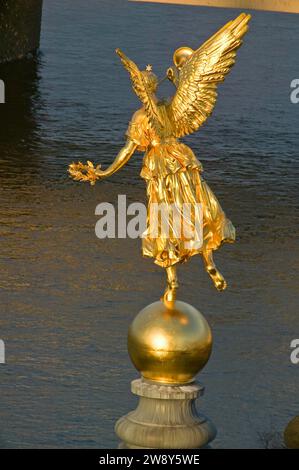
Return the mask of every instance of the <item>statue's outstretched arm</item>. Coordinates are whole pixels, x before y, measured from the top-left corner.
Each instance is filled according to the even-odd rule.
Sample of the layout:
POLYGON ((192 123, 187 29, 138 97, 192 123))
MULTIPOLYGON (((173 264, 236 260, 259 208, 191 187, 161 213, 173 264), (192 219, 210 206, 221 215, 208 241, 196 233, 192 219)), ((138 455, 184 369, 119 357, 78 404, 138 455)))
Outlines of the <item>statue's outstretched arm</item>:
POLYGON ((68 170, 70 175, 74 180, 79 181, 89 181, 93 186, 98 179, 110 176, 124 166, 129 160, 137 148, 137 144, 130 139, 128 139, 125 145, 120 151, 114 161, 107 169, 103 170, 101 169, 101 165, 97 165, 96 168, 89 160, 87 164, 77 163, 73 163, 70 165, 68 170))
POLYGON ((127 139, 127 141, 123 148, 120 151, 112 164, 105 170, 98 170, 98 173, 100 177, 106 177, 110 176, 123 167, 129 160, 135 151, 137 147, 137 143, 136 145, 131 139, 127 139))

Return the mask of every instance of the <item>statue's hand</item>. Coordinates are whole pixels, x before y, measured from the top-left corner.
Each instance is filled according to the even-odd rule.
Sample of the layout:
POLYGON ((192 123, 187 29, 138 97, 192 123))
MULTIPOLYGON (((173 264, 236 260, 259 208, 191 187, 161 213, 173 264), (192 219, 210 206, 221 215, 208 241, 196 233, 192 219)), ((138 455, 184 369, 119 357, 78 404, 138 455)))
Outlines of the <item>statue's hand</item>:
POLYGON ((87 160, 87 164, 82 164, 81 162, 75 163, 70 164, 68 170, 69 174, 74 180, 79 181, 90 182, 91 185, 95 185, 96 181, 104 177, 104 172, 100 170, 100 165, 94 166, 92 162, 88 161, 87 160))
POLYGON ((175 74, 173 68, 172 69, 171 67, 167 69, 167 77, 172 83, 175 79, 175 74))

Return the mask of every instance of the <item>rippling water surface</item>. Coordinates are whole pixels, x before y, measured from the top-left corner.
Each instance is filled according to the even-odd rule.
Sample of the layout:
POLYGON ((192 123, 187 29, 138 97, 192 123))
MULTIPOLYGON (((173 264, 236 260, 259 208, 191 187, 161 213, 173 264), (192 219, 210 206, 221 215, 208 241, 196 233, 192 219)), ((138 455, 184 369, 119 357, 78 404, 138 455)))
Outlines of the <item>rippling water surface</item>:
MULTIPOLYGON (((0 446, 7 447, 114 447, 118 444, 113 431, 115 419, 132 409, 136 401, 129 391, 130 380, 137 376, 126 353, 126 334, 129 323, 143 306, 158 298, 164 285, 163 271, 140 257, 140 240, 98 240, 94 235, 95 207, 101 201, 116 202, 118 194, 127 194, 128 202, 145 200, 144 184, 139 177, 142 155, 137 155, 120 173, 92 188, 67 179, 66 168, 71 161, 89 159, 106 164, 112 161, 121 145, 130 116, 139 105, 130 88, 128 77, 113 51, 119 46, 142 67, 151 62, 157 74, 162 78, 176 47, 185 44, 195 47, 238 12, 229 10, 131 3, 119 0, 63 0, 45 0, 40 57, 0 67, 0 76, 6 83, 7 103, 0 108, 0 181, 1 207, 0 288, 1 302, 0 337, 5 340, 7 364, 0 367, 1 394, 0 403, 0 446)), ((214 447, 262 447, 260 434, 280 430, 298 411, 299 368, 290 363, 290 341, 299 336, 298 302, 298 119, 299 107, 290 103, 290 81, 298 77, 299 57, 295 52, 299 15, 254 12, 251 28, 231 76, 221 88, 217 107, 213 117, 201 131, 186 140, 192 147, 205 167, 205 175, 238 230, 238 243, 224 248, 216 255, 219 265, 228 278, 230 290, 222 294, 216 292, 201 267, 199 257, 180 269, 182 286, 180 296, 201 309, 213 326, 215 343, 213 356, 200 378, 206 386, 206 396, 198 406, 213 419, 219 431, 214 447)), ((161 93, 168 95, 173 89, 165 84, 161 93)))

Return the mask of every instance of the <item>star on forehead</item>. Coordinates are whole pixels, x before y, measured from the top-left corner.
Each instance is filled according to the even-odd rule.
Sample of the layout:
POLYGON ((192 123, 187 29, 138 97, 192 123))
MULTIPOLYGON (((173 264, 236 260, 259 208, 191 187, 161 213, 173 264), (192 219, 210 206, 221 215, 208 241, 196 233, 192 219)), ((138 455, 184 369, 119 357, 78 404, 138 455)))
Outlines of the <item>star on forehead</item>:
POLYGON ((148 64, 146 67, 146 71, 151 72, 152 70, 152 65, 148 64))

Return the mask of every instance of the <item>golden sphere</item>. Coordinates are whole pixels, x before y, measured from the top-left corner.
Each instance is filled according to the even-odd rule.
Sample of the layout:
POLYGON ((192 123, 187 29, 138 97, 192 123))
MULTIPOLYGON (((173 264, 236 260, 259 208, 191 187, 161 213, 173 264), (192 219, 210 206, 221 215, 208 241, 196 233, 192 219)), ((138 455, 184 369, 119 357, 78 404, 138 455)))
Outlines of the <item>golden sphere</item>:
POLYGON ((167 309, 163 303, 159 301, 144 308, 136 317, 129 328, 128 341, 128 351, 134 365, 144 378, 164 383, 187 383, 193 380, 195 375, 204 367, 210 356, 212 348, 212 334, 208 323, 201 313, 192 306, 182 301, 176 301, 174 309, 167 309))
POLYGON ((189 47, 185 46, 179 48, 174 52, 173 57, 173 61, 176 67, 179 69, 182 67, 187 60, 194 52, 194 50, 189 47))
POLYGON ((284 440, 285 444, 288 449, 299 449, 299 416, 297 416, 291 420, 288 424, 284 432, 284 440))

